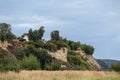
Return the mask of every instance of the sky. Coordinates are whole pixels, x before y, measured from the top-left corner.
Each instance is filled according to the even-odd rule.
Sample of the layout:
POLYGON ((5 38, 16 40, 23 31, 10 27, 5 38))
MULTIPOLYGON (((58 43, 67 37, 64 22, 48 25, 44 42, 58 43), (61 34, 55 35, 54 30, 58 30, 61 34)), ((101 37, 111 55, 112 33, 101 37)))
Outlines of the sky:
POLYGON ((111 59, 120 60, 120 0, 0 0, 0 23, 6 22, 5 23, 11 24, 12 28, 12 32, 16 35, 19 36, 27 32, 30 28, 34 29, 38 29, 41 26, 45 26, 45 32, 44 37, 46 40, 50 39, 50 32, 54 30, 59 30, 62 37, 65 37, 70 40, 79 41, 82 43, 85 43, 94 46, 95 50, 94 55, 95 58, 100 59, 111 59))

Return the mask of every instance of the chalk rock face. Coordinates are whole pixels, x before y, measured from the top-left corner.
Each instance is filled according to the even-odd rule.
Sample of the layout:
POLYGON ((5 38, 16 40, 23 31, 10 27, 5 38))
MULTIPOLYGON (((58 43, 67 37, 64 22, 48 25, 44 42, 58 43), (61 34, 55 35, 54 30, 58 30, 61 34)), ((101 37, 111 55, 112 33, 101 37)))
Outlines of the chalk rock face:
POLYGON ((87 55, 88 61, 89 66, 90 65, 92 70, 99 70, 97 71, 102 70, 100 65, 92 55, 87 55))
POLYGON ((8 41, 2 41, 4 42, 0 41, 0 46, 3 50, 7 50, 7 47, 10 45, 12 44, 8 43, 8 41))
POLYGON ((65 47, 61 48, 62 49, 55 51, 57 52, 48 52, 52 57, 62 61, 65 62, 67 62, 67 57, 68 49, 65 47))

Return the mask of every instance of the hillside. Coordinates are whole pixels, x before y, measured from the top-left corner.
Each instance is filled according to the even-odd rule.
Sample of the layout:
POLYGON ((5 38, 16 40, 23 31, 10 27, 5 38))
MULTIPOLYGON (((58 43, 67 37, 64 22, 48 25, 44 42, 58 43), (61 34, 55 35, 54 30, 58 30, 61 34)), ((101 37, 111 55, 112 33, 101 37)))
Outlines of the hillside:
POLYGON ((51 37, 51 39, 47 41, 44 39, 42 39, 45 31, 44 28, 44 26, 41 26, 38 30, 34 30, 30 29, 28 32, 28 33, 23 34, 21 37, 17 38, 11 31, 11 29, 9 25, 5 23, 1 23, 0 28, 1 29, 0 36, 0 71, 8 70, 20 70, 18 69, 27 70, 40 70, 38 69, 45 70, 101 70, 101 67, 94 57, 92 55, 94 52, 94 47, 90 45, 80 43, 75 41, 69 40, 66 38, 62 38, 64 37, 60 36, 59 31, 57 30, 52 31, 50 35, 51 37))
POLYGON ((98 62, 101 66, 103 70, 109 70, 113 64, 118 63, 116 62, 120 62, 117 60, 105 59, 97 59, 98 62))

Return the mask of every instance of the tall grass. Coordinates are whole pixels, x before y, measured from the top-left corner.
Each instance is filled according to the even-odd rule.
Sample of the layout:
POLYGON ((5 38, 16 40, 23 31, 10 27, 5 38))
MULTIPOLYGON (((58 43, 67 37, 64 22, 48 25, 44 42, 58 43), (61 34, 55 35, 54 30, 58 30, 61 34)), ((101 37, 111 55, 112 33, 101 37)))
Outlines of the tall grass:
POLYGON ((94 71, 22 71, 19 73, 12 72, 4 73, 0 73, 0 80, 120 80, 120 74, 115 72, 108 72, 98 71, 100 72, 94 71))

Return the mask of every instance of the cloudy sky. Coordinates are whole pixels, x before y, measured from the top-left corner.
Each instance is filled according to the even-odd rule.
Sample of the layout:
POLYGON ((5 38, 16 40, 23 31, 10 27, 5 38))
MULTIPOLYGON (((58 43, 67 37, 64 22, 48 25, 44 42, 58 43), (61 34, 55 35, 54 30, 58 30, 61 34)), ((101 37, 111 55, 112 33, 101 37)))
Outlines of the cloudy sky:
POLYGON ((18 36, 19 36, 26 32, 31 28, 33 29, 37 29, 41 26, 45 26, 46 34, 45 32, 44 38, 49 40, 50 36, 50 32, 54 30, 59 30, 61 35, 62 36, 72 40, 79 41, 82 43, 86 43, 94 46, 95 50, 94 54, 95 58, 110 59, 115 59, 120 60, 120 0, 0 0, 0 23, 6 22, 7 23, 11 24, 13 33, 14 33, 18 36))

